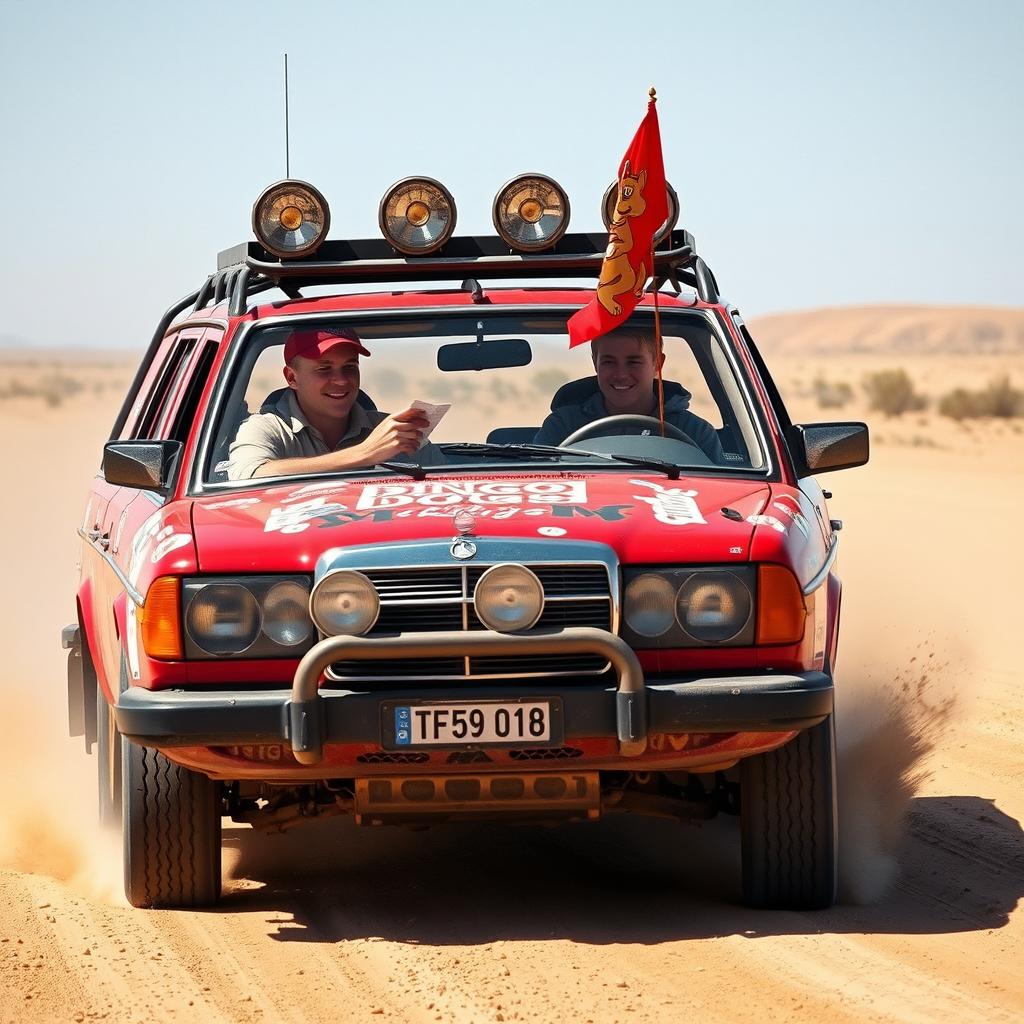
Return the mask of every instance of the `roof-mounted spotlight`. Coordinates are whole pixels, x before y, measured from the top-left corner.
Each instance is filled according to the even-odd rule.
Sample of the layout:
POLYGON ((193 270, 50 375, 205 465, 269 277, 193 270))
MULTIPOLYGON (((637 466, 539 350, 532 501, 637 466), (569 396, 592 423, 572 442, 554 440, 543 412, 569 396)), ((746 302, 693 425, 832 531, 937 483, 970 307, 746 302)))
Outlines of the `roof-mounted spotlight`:
POLYGON ((309 255, 316 251, 327 235, 330 224, 330 214, 327 202, 318 190, 304 181, 289 179, 270 186, 258 198, 252 209, 252 224, 255 235, 267 251, 283 259, 309 255))
POLYGON ((455 203, 451 193, 438 181, 425 177, 411 177, 399 181, 389 189, 380 202, 379 211, 379 225, 384 236, 395 249, 407 255, 427 255, 439 249, 449 240, 455 229, 457 214, 455 203))
MULTIPOLYGON (((671 232, 675 227, 679 217, 680 210, 678 196, 675 190, 670 183, 666 182, 668 206, 668 215, 665 221, 654 236, 654 246, 660 244, 671 232)), ((614 181, 607 189, 602 200, 602 218, 606 229, 610 228, 614 216, 618 195, 618 181, 614 181)))
POLYGON ((524 174, 513 179, 503 186, 496 195, 492 210, 493 223, 499 235, 515 251, 534 252, 550 248, 563 236, 569 224, 570 206, 567 194, 552 178, 538 174, 524 174))

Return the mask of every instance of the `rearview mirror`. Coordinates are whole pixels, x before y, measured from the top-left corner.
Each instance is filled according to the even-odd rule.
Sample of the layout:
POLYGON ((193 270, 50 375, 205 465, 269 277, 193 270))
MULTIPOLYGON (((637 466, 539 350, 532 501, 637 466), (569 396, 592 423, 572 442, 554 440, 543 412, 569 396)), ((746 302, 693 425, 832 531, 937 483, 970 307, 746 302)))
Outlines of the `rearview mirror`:
POLYGON ((456 371, 494 369, 529 365, 532 360, 531 344, 525 339, 512 338, 483 341, 447 344, 440 347, 437 354, 437 368, 446 372, 456 371))
POLYGON ((804 461, 799 475, 806 475, 803 471, 817 473, 855 467, 867 463, 869 459, 869 435, 867 425, 861 422, 847 421, 815 424, 793 425, 790 437, 797 461, 804 461))
POLYGON ((170 440, 135 440, 110 442, 104 445, 102 468, 104 479, 112 485, 143 489, 166 493, 182 448, 181 442, 170 440))

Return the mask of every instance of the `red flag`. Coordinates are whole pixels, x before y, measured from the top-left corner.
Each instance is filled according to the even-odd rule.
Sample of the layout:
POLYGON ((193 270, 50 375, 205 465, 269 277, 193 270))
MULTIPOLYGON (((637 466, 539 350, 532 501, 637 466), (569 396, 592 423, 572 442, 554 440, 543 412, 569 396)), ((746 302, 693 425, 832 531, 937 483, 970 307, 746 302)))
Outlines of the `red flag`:
POLYGON ((653 238, 668 216, 667 192, 655 98, 651 97, 647 112, 625 154, 619 168, 617 201, 609 231, 609 239, 599 278, 596 298, 568 320, 570 347, 591 341, 620 325, 629 317, 642 295, 647 279, 652 272, 651 259, 653 238))

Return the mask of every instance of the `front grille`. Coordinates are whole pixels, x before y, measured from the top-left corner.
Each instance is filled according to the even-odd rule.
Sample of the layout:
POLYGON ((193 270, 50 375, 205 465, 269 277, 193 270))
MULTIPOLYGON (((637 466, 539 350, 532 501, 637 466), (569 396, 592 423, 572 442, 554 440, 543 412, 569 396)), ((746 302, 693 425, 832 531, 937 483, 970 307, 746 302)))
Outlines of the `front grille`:
MULTIPOLYGON (((473 601, 474 588, 489 564, 361 570, 376 587, 380 598, 380 614, 369 638, 404 632, 432 632, 486 629, 476 614, 473 601)), ((549 656, 446 657, 387 661, 351 660, 334 662, 327 675, 336 682, 398 680, 426 683, 447 679, 479 679, 530 676, 593 676, 608 670, 608 662, 600 656, 575 654, 549 656)), ((535 628, 552 629, 586 626, 612 631, 614 627, 613 605, 607 567, 602 563, 528 564, 544 586, 545 606, 535 628)))
POLYGON ((518 761, 557 760, 572 759, 582 757, 584 752, 580 749, 569 747, 561 747, 557 748, 539 748, 513 749, 508 752, 510 759, 518 761))
POLYGON ((356 762, 364 764, 421 764, 430 762, 430 755, 424 752, 392 752, 382 751, 361 754, 356 757, 356 762))

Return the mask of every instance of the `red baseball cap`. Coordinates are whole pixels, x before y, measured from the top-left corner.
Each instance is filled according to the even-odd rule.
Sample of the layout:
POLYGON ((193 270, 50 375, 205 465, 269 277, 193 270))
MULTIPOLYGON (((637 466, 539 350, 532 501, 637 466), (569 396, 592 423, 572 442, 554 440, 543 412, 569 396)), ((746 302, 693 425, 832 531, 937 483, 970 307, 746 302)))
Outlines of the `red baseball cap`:
POLYGON ((372 355, 362 344, 357 334, 350 328, 309 328, 293 331, 286 342, 284 350, 284 361, 289 364, 295 356, 302 356, 309 359, 317 359, 331 349, 339 345, 351 346, 361 355, 368 356, 372 355))

